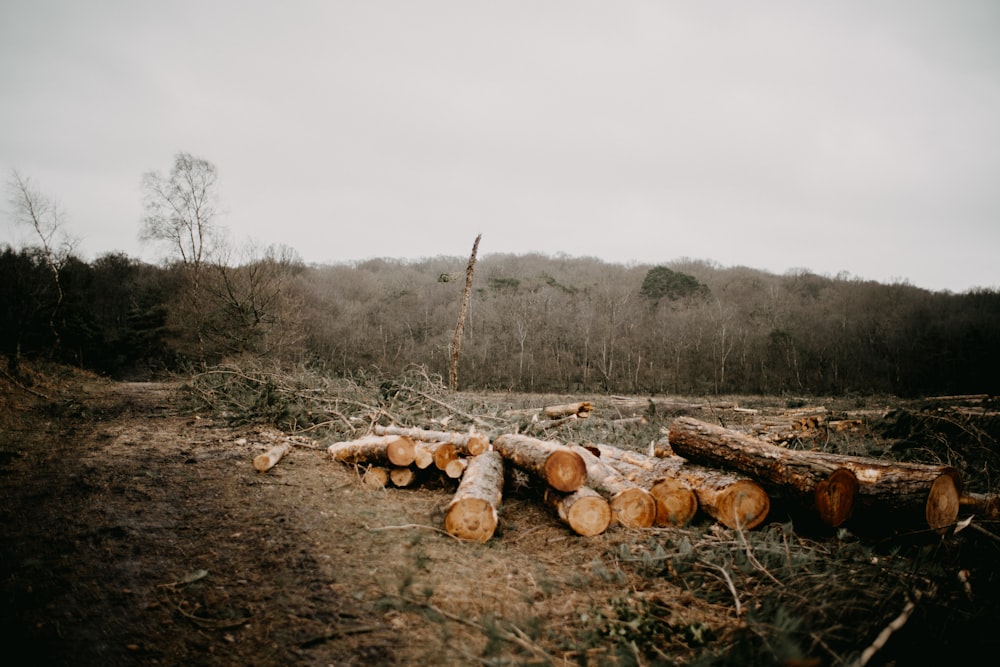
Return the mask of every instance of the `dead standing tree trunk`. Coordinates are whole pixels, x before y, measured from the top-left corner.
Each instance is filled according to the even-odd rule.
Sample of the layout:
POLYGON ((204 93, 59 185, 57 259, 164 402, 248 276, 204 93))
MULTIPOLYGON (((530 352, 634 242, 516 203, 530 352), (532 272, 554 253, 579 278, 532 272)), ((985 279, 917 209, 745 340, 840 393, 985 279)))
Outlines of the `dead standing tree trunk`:
POLYGON ((466 278, 459 315, 451 346, 449 377, 449 386, 452 391, 458 391, 458 366, 460 355, 462 338, 466 316, 471 297, 474 268, 479 243, 482 235, 478 234, 475 240, 466 270, 466 278))

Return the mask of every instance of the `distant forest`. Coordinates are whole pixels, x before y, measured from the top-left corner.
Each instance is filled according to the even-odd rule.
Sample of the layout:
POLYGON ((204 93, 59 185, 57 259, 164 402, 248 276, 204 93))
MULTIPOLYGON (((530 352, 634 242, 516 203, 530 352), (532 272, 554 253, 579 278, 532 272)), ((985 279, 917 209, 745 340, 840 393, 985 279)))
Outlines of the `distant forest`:
MULTIPOLYGON (((460 366, 460 388, 538 392, 824 395, 887 393, 904 396, 1000 392, 1000 292, 986 288, 961 294, 932 292, 904 283, 885 284, 844 276, 824 277, 802 269, 782 275, 688 259, 657 265, 620 265, 595 259, 529 255, 485 255, 476 263, 471 303, 465 323, 460 366)), ((45 247, 4 247, 0 251, 0 354, 6 355, 8 373, 16 374, 23 358, 47 358, 117 377, 141 377, 163 370, 188 370, 248 355, 289 364, 311 364, 333 374, 379 373, 391 378, 414 365, 446 377, 468 257, 439 257, 416 260, 374 259, 347 264, 306 266, 287 248, 270 248, 237 260, 150 265, 121 254, 107 254, 88 263, 68 253, 56 256, 45 247)))

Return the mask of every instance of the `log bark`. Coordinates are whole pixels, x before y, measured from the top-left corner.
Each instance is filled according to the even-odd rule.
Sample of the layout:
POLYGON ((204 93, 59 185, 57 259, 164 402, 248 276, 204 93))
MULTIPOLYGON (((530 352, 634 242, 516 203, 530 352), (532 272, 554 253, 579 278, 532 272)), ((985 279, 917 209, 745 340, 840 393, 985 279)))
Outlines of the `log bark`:
POLYGON ((696 515, 698 508, 698 502, 695 492, 687 482, 675 476, 665 475, 659 472, 650 464, 647 471, 640 466, 631 470, 624 470, 622 465, 630 460, 649 462, 649 458, 635 452, 631 452, 611 445, 596 444, 587 446, 588 449, 621 473, 628 479, 647 489, 656 503, 656 514, 654 525, 664 527, 681 527, 687 525, 696 515))
POLYGON ((960 496, 960 505, 964 512, 972 513, 979 517, 989 520, 996 520, 1000 519, 1000 495, 996 494, 966 493, 960 496))
POLYGON ((574 415, 580 418, 587 418, 593 410, 593 404, 587 401, 575 403, 549 406, 542 411, 547 419, 558 419, 574 415))
POLYGON ((292 446, 289 442, 275 446, 254 458, 253 463, 254 467, 261 473, 265 472, 276 465, 280 460, 284 456, 291 450, 292 446))
POLYGON ((409 437, 413 440, 429 443, 445 442, 454 446, 460 454, 474 456, 488 450, 490 445, 489 436, 473 431, 467 433, 459 432, 432 430, 413 427, 405 427, 392 425, 388 426, 376 425, 373 431, 379 435, 397 435, 409 437))
MULTIPOLYGON (((619 450, 625 453, 615 464, 627 477, 643 484, 648 484, 664 477, 678 479, 687 484, 694 492, 698 506, 705 514, 728 528, 753 529, 765 520, 770 510, 770 497, 761 485, 744 476, 691 464, 684 459, 671 454, 665 457, 651 457, 626 450, 619 450)), ((609 460, 616 461, 613 455, 609 460)))
POLYGON ((446 509, 445 518, 445 528, 449 534, 462 539, 486 542, 493 536, 498 523, 498 511, 501 505, 504 476, 503 458, 498 452, 488 451, 470 459, 464 475, 453 498, 446 509))
POLYGON ((389 464, 402 467, 410 465, 415 460, 415 445, 412 439, 405 436, 389 435, 369 435, 355 440, 334 443, 329 446, 328 451, 335 460, 346 463, 368 463, 389 464))
POLYGON ((922 515, 920 520, 939 532, 957 520, 962 483, 958 471, 948 466, 926 464, 885 462, 869 458, 810 451, 788 450, 738 432, 694 419, 682 417, 675 420, 670 428, 669 441, 678 454, 705 464, 725 466, 755 477, 763 482, 803 496, 811 497, 823 519, 832 525, 840 516, 849 516, 857 505, 922 515), (851 494, 849 478, 841 469, 852 472, 858 484, 856 493, 851 494), (830 485, 842 484, 833 493, 830 485), (833 507, 824 507, 825 501, 833 507))
POLYGON ((600 493, 588 487, 582 487, 574 492, 567 494, 556 491, 550 487, 546 489, 544 496, 544 502, 556 511, 558 517, 576 533, 586 537, 595 536, 604 532, 609 526, 612 519, 612 511, 608 502, 600 493))
POLYGON ((554 489, 567 493, 575 491, 585 484, 587 477, 587 468, 579 453, 567 446, 555 442, 542 440, 518 434, 507 434, 499 437, 494 441, 494 448, 506 459, 516 466, 538 476, 554 489))
POLYGON ((580 446, 574 446, 586 465, 587 475, 586 485, 601 493, 608 500, 614 520, 626 527, 633 528, 648 528, 654 525, 657 514, 656 502, 649 492, 637 484, 627 479, 613 467, 609 465, 588 449, 580 446))

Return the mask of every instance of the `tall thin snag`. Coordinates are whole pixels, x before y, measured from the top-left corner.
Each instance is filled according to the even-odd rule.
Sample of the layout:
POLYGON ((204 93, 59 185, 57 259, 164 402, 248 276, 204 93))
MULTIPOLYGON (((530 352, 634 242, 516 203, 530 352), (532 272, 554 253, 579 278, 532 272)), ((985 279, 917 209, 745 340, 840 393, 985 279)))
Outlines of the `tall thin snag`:
POLYGON ((466 278, 459 316, 452 341, 449 376, 449 385, 452 391, 458 391, 458 367, 464 324, 471 296, 472 288, 474 267, 479 243, 482 235, 478 234, 475 240, 466 271, 466 278))

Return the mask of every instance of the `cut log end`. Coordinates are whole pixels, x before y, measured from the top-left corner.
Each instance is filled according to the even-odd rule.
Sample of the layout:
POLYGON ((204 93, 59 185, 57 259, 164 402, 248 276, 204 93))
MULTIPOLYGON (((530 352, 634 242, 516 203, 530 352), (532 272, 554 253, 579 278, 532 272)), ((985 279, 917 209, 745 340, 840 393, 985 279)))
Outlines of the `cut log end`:
POLYGON ((940 476, 932 483, 928 496, 926 506, 926 518, 928 526, 933 530, 942 531, 956 522, 960 508, 961 484, 957 474, 946 473, 940 476))
POLYGON ((638 487, 632 487, 617 493, 610 501, 610 508, 613 516, 618 523, 629 528, 649 528, 653 525, 657 517, 657 505, 650 493, 638 487))
POLYGON ((544 466, 545 478, 554 489, 564 492, 571 492, 575 491, 584 485, 587 479, 587 468, 581 457, 574 452, 567 450, 559 450, 551 453, 546 459, 544 466))
POLYGON ((389 441, 386 446, 386 452, 389 461, 396 466, 404 467, 409 465, 414 462, 416 454, 416 449, 414 441, 410 438, 406 436, 397 436, 389 441))
POLYGON ((765 520, 770 510, 770 499, 768 493, 759 485, 749 480, 741 480, 729 486, 721 495, 717 504, 718 515, 716 519, 725 526, 732 528, 753 529, 765 520))
POLYGON ((665 478, 657 481, 650 487, 649 492, 656 504, 656 515, 654 524, 663 527, 682 527, 688 524, 696 514, 698 509, 698 502, 695 493, 685 483, 675 479, 665 478))
POLYGON ((579 535, 589 537, 601 534, 608 528, 612 520, 612 512, 608 501, 597 492, 588 487, 582 487, 578 490, 569 494, 564 494, 548 487, 545 493, 545 503, 555 509, 560 519, 579 535))
POLYGON ((820 518, 823 522, 832 527, 838 527, 850 518, 854 507, 854 502, 858 492, 859 484, 855 473, 845 468, 838 468, 828 478, 817 485, 814 496, 817 511, 820 518))
POLYGON ((488 501, 478 498, 471 497, 461 499, 451 504, 445 517, 445 529, 451 535, 464 539, 481 542, 487 542, 493 535, 496 529, 498 521, 497 511, 488 501))

